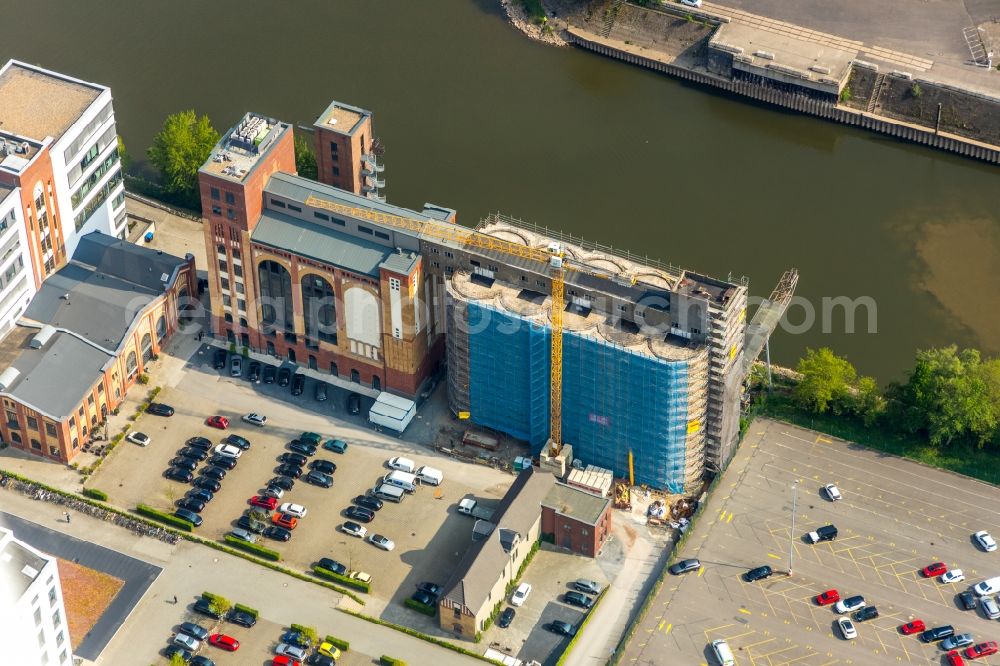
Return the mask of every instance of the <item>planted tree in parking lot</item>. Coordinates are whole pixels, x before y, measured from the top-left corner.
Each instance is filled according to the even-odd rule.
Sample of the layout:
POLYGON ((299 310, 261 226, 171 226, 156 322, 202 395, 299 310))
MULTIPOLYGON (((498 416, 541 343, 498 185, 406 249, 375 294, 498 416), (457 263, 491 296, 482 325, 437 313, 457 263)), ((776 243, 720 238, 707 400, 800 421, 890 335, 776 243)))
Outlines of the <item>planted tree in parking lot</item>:
POLYGON ((307 626, 300 626, 300 632, 312 643, 316 643, 318 636, 317 630, 313 627, 307 626))
POLYGON ((253 522, 261 523, 265 525, 268 519, 268 514, 262 510, 256 508, 251 510, 248 514, 248 518, 253 522))
POLYGON ((182 654, 178 653, 173 653, 170 659, 170 666, 184 666, 187 662, 182 654))
POLYGON ((210 601, 210 609, 216 614, 221 616, 226 614, 232 606, 232 604, 227 598, 216 596, 210 601))

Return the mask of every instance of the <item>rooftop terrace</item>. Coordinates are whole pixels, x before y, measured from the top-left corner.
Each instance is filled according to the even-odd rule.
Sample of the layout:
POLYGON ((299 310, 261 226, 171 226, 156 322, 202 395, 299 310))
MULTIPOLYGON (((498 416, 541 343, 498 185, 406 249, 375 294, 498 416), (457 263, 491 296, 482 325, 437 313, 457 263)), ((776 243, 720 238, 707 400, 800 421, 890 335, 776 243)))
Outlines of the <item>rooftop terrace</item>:
POLYGON ((324 111, 315 122, 315 126, 345 134, 351 134, 361 120, 371 115, 371 112, 360 108, 334 101, 324 111))
POLYGON ((288 124, 253 113, 247 113, 239 123, 228 131, 214 149, 199 171, 225 178, 234 182, 243 182, 261 159, 284 132, 291 130, 288 124))
POLYGON ((40 141, 49 136, 56 140, 72 125, 106 88, 95 84, 88 83, 16 61, 11 60, 0 72, 0 131, 14 134, 20 137, 40 141))

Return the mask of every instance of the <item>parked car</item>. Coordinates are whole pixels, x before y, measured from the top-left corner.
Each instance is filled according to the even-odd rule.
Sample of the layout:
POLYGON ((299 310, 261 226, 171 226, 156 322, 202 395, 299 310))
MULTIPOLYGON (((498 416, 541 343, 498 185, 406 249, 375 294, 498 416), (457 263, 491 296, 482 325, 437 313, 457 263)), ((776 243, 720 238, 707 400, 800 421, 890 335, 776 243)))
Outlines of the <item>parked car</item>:
POLYGON ((199 597, 193 606, 193 610, 198 613, 217 619, 221 619, 222 615, 213 610, 210 602, 203 597, 199 597))
POLYGON ((507 607, 500 615, 497 621, 497 625, 501 628, 508 628, 516 615, 516 610, 511 607, 507 607))
POLYGON ((194 480, 192 485, 198 488, 202 488, 210 491, 214 493, 218 492, 221 488, 221 484, 216 480, 205 476, 201 476, 194 480))
POLYGON ((211 449, 213 445, 211 441, 207 438, 198 436, 187 439, 185 446, 194 448, 198 448, 207 451, 211 449))
POLYGON ((164 473, 164 477, 170 480, 176 481, 184 483, 189 483, 193 478, 193 474, 188 470, 175 467, 170 467, 164 473))
POLYGON ((297 373, 292 377, 291 388, 291 395, 296 396, 301 395, 304 391, 305 381, 305 377, 301 374, 297 373))
POLYGON ((342 440, 336 439, 330 439, 323 443, 323 448, 340 454, 346 453, 348 446, 348 444, 342 440))
POLYGON ((206 461, 208 465, 224 468, 226 470, 231 470, 235 468, 238 462, 237 458, 219 455, 214 455, 206 461))
POLYGON ((336 464, 331 461, 320 459, 312 461, 309 465, 310 469, 326 474, 334 474, 337 468, 336 464))
POLYGON ((361 538, 365 537, 367 533, 367 529, 358 523, 347 521, 341 525, 341 529, 344 533, 361 538))
POLYGON ((127 435, 126 439, 131 442, 143 447, 147 446, 151 442, 151 438, 144 433, 140 432, 132 432, 127 435))
POLYGON ((303 442, 309 444, 313 446, 319 446, 319 445, 323 437, 319 434, 314 432, 305 431, 299 435, 298 439, 303 442))
POLYGON ((186 457, 177 456, 171 459, 168 464, 175 468, 186 470, 192 472, 196 469, 198 462, 186 457))
POLYGON ((835 603, 840 600, 840 596, 838 590, 834 589, 830 589, 823 592, 815 597, 817 605, 823 606, 835 603))
POLYGON ((964 572, 960 569, 953 569, 941 575, 939 579, 941 583, 951 583, 960 582, 965 580, 964 572))
POLYGON ((307 657, 304 663, 307 666, 336 666, 336 662, 333 658, 317 653, 313 653, 307 657))
POLYGON ((415 601, 424 605, 429 606, 434 606, 436 599, 431 595, 423 591, 418 590, 410 597, 415 601))
POLYGON ((920 619, 916 619, 900 626, 900 632, 904 635, 910 635, 924 631, 926 627, 925 623, 920 619))
POLYGON ((208 453, 202 449, 194 447, 184 447, 178 451, 178 456, 198 461, 201 461, 208 457, 208 453))
POLYGON ((162 403, 154 403, 149 404, 145 411, 148 414, 165 417, 169 417, 175 414, 175 410, 172 406, 162 403))
POLYGON ((191 652, 182 646, 175 644, 170 644, 164 650, 164 655, 169 659, 173 659, 174 655, 179 655, 182 661, 187 664, 191 662, 192 656, 191 652))
POLYGON ((210 636, 208 641, 212 646, 231 652, 238 651, 240 644, 238 640, 225 634, 218 633, 210 636))
POLYGON ((842 495, 838 487, 834 484, 828 484, 824 487, 824 491, 829 500, 834 502, 838 501, 842 499, 842 495))
POLYGON ((306 650, 300 647, 285 643, 280 643, 275 650, 276 654, 288 656, 301 661, 306 655, 306 650))
POLYGON ((344 510, 345 516, 354 520, 366 523, 372 522, 375 516, 374 512, 372 510, 358 506, 353 505, 344 510))
POLYGON ((263 369, 262 376, 262 382, 265 384, 271 384, 275 382, 276 374, 277 372, 275 367, 270 365, 266 365, 263 369))
POLYGON ((325 641, 319 645, 317 649, 317 654, 328 657, 335 660, 341 656, 341 651, 331 643, 325 641))
POLYGON ((391 469, 401 471, 410 474, 412 474, 416 466, 416 464, 410 459, 400 456, 390 458, 387 462, 387 466, 391 469))
POLYGON ((313 470, 306 474, 304 479, 306 483, 325 488, 330 488, 333 484, 333 477, 327 474, 313 470))
POLYGON ((294 516, 287 514, 277 513, 272 516, 272 523, 277 526, 292 530, 298 525, 298 519, 294 516))
POLYGON ((572 624, 568 622, 560 620, 554 620, 543 626, 547 630, 560 635, 570 637, 575 635, 576 631, 572 624))
POLYGON ((580 592, 596 595, 600 593, 601 587, 599 583, 595 581, 586 579, 579 579, 571 583, 574 589, 580 592))
POLYGON ((236 447, 244 451, 251 449, 251 444, 249 440, 241 436, 234 434, 230 434, 222 441, 225 443, 236 447))
POLYGON ((680 0, 681 4, 689 6, 695 8, 702 8, 702 0, 680 0))
POLYGON ((744 573, 742 578, 747 582, 753 582, 768 578, 774 573, 770 566, 766 565, 754 568, 744 573))
POLYGON ((290 452, 284 452, 277 457, 279 462, 285 463, 301 467, 305 465, 308 460, 308 458, 302 454, 290 452))
POLYGON ((356 393, 351 393, 347 398, 347 410, 349 414, 354 415, 360 414, 361 408, 361 396, 356 393))
POLYGON ((441 593, 443 591, 441 586, 432 582, 422 582, 417 585, 417 590, 430 595, 436 599, 441 593))
POLYGON ((316 401, 326 401, 328 396, 327 394, 328 386, 325 382, 317 382, 315 386, 315 390, 314 397, 316 401))
POLYGON ((841 614, 849 613, 864 608, 866 604, 864 597, 860 595, 856 595, 854 596, 843 599, 835 604, 834 609, 836 613, 841 614))
POLYGON ((230 375, 234 377, 238 377, 242 376, 242 359, 239 355, 234 355, 230 360, 230 375))
POLYGON ((971 645, 974 643, 974 636, 970 633, 962 633, 948 637, 942 641, 941 646, 942 650, 952 650, 957 649, 971 645))
POLYGON ((920 636, 921 640, 925 642, 934 642, 945 638, 954 634, 954 628, 950 625, 944 625, 925 630, 920 636))
POLYGON ((984 616, 991 620, 1000 618, 1000 607, 995 599, 989 596, 984 596, 980 598, 980 602, 984 616))
POLYGON ((315 454, 316 450, 316 446, 299 440, 294 440, 288 444, 288 449, 293 452, 307 456, 311 456, 315 454))
POLYGON ((921 572, 924 577, 929 578, 939 576, 947 572, 948 568, 943 562, 935 562, 923 568, 921 572))
POLYGON ((836 621, 842 635, 845 640, 852 640, 857 638, 858 634, 854 624, 848 617, 841 617, 836 621))
POLYGON ((289 514, 298 518, 303 518, 308 514, 307 508, 299 504, 291 503, 283 503, 278 510, 282 513, 289 514))
POLYGON ((265 528, 262 534, 264 537, 278 541, 285 542, 289 541, 292 535, 292 533, 287 529, 276 525, 272 525, 265 528))
POLYGON ((981 657, 992 655, 998 653, 998 643, 995 641, 988 641, 965 649, 965 655, 967 659, 977 659, 981 657))
POLYGON ((946 657, 948 666, 965 666, 965 662, 961 655, 958 651, 951 651, 946 654, 946 657))
POLYGON ((380 510, 383 506, 383 502, 377 498, 365 495, 359 495, 352 500, 354 504, 374 512, 380 510))
POLYGON ((669 567, 669 572, 673 575, 678 575, 699 569, 701 565, 700 561, 695 558, 690 558, 688 559, 680 560, 669 567))
POLYGON ((275 509, 277 505, 277 498, 272 497, 256 495, 250 498, 249 503, 251 506, 258 507, 271 511, 275 509))
POLYGON ((205 504, 204 502, 188 498, 182 498, 176 502, 176 506, 180 509, 184 509, 197 514, 204 510, 205 504))
POLYGON ((178 626, 178 634, 186 634, 195 638, 200 641, 206 640, 209 636, 210 632, 194 622, 185 622, 178 626))
POLYGON ((312 647, 312 639, 306 634, 300 631, 289 629, 283 633, 279 641, 279 642, 288 644, 307 649, 312 647))
POLYGON ((174 513, 175 516, 191 523, 196 527, 200 526, 203 522, 202 517, 196 513, 180 506, 174 513))
POLYGON ((260 362, 255 361, 251 361, 248 365, 248 381, 256 383, 260 383, 261 367, 260 362))
POLYGON ((368 537, 368 541, 380 549, 387 551, 392 551, 395 546, 394 542, 390 539, 380 534, 373 534, 368 537))
POLYGON ((569 604, 580 607, 588 610, 594 603, 592 598, 586 595, 576 591, 572 591, 564 594, 564 601, 569 604))
POLYGON ((234 537, 248 543, 256 543, 257 539, 255 535, 241 528, 238 528, 231 531, 230 534, 234 537))
POLYGON ((277 379, 277 385, 281 387, 285 387, 289 384, 291 376, 291 371, 288 367, 283 367, 278 370, 277 379))
POLYGON ((242 421, 258 427, 263 427, 267 421, 267 416, 253 412, 247 414, 242 417, 242 421))
POLYGON ((341 563, 330 558, 321 558, 318 562, 319 567, 340 575, 346 575, 348 571, 347 567, 341 563))
POLYGON ((307 658, 307 662, 301 662, 285 655, 277 655, 270 661, 270 666, 300 666, 304 663, 310 663, 307 658))
POLYGON ((227 355, 226 351, 221 349, 216 349, 214 353, 214 365, 215 369, 223 369, 226 367, 227 355))
POLYGON ((997 550, 997 544, 993 537, 986 531, 978 531, 973 536, 973 537, 980 548, 987 552, 992 552, 997 550))
POLYGON ((865 621, 879 617, 879 613, 876 606, 867 606, 853 613, 854 619, 859 622, 865 621))
POLYGON ((293 488, 295 480, 287 476, 281 475, 273 477, 268 483, 268 486, 280 489, 287 492, 293 488))
POLYGON ((281 476, 289 477, 293 479, 298 479, 302 474, 302 467, 286 463, 275 468, 275 473, 281 476))
POLYGON ((214 497, 214 493, 210 490, 199 488, 195 488, 187 492, 186 496, 191 499, 202 502, 206 504, 210 502, 214 497))
POLYGON ((237 527, 246 530, 255 534, 262 534, 267 526, 263 523, 259 521, 251 519, 248 515, 242 515, 237 521, 237 527))
POLYGON ((972 591, 968 590, 964 590, 957 595, 957 599, 960 606, 963 610, 972 610, 976 608, 976 598, 972 591))
POLYGON ((227 444, 223 443, 216 446, 213 451, 217 455, 233 458, 239 458, 242 456, 243 450, 231 444, 227 444))
MULTIPOLYGON (((282 488, 272 485, 268 485, 262 492, 262 496, 273 497, 276 499, 281 499, 285 492, 282 488)), ((275 477, 278 478, 287 478, 285 477, 275 477)), ((292 479, 287 479, 290 481, 292 479)))
POLYGON ((511 604, 517 607, 522 606, 532 591, 532 586, 527 583, 521 583, 516 589, 512 595, 511 600, 511 604))
POLYGON ((226 417, 219 415, 214 415, 206 418, 206 424, 210 427, 221 429, 227 429, 229 425, 229 421, 226 417))
POLYGON ((256 617, 248 612, 234 609, 231 609, 227 615, 227 621, 233 624, 247 628, 251 628, 255 625, 257 621, 256 617))

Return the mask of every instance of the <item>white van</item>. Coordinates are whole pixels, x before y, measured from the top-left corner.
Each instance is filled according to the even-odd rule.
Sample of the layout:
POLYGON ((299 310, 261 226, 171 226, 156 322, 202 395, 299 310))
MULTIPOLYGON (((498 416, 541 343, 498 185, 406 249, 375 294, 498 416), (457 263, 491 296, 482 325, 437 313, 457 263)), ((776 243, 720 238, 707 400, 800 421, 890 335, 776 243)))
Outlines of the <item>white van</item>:
POLYGON ((420 483, 435 486, 440 485, 443 481, 443 473, 438 469, 427 466, 421 466, 416 472, 416 476, 420 483))
POLYGON ((721 666, 735 666, 736 663, 732 652, 726 641, 722 639, 718 639, 713 641, 711 644, 714 655, 720 665, 721 666))
POLYGON ((373 494, 379 499, 398 503, 402 502, 404 495, 403 489, 396 486, 381 483, 375 487, 373 494))
POLYGON ((973 591, 980 597, 993 594, 1000 592, 1000 577, 993 577, 977 584, 973 587, 973 591))
POLYGON ((403 457, 392 457, 387 463, 388 467, 391 469, 400 471, 412 474, 416 466, 413 460, 403 457))
POLYGON ((393 471, 383 477, 383 483, 400 488, 408 493, 413 493, 416 489, 417 478, 415 474, 398 471, 393 471))

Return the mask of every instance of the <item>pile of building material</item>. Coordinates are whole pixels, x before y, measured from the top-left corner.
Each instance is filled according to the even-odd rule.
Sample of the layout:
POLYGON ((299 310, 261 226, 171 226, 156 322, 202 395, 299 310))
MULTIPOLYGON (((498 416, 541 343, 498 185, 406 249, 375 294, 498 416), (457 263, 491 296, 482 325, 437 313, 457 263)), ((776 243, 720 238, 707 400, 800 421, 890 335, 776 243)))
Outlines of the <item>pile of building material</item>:
POLYGON ((603 497, 609 496, 613 483, 613 474, 611 470, 591 465, 581 468, 573 468, 569 473, 566 479, 566 484, 603 497))

